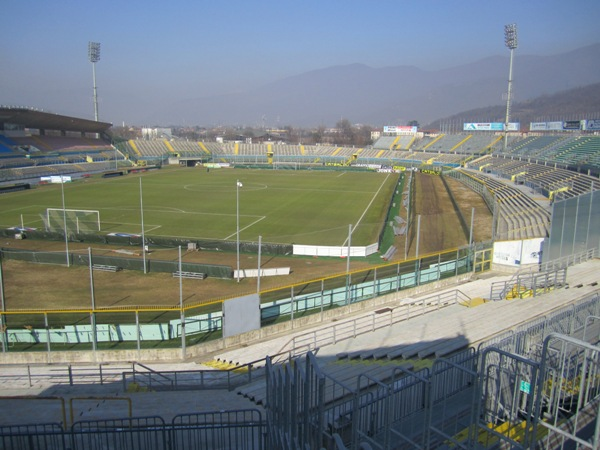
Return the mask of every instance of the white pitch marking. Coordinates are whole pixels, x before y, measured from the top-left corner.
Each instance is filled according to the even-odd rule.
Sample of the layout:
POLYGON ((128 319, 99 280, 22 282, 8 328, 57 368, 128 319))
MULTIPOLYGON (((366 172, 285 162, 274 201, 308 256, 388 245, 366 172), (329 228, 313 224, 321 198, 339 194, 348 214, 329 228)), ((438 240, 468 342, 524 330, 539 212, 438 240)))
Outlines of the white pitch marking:
MULTIPOLYGON (((240 232, 247 229, 251 227, 257 223, 265 219, 266 219, 267 216, 263 216, 248 225, 246 227, 240 228, 240 232)), ((236 232, 224 238, 224 240, 227 240, 237 235, 237 230, 236 232)))
MULTIPOLYGON (((382 183, 377 191, 373 196, 371 200, 363 212, 363 213, 357 222, 353 227, 352 230, 352 234, 356 228, 360 223, 364 217, 377 196, 383 187, 387 179, 388 177, 389 179, 390 174, 388 174, 382 183)), ((348 241, 348 237, 347 236, 342 245, 343 246, 347 245, 348 241)))

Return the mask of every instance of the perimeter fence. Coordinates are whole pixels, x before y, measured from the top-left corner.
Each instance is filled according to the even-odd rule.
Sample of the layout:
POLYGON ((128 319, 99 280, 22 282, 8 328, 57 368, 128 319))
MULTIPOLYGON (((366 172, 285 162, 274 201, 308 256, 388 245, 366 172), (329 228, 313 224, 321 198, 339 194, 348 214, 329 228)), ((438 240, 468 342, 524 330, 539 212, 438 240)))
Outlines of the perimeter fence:
MULTIPOLYGON (((163 348, 180 348, 222 338, 223 322, 223 304, 228 298, 216 298, 195 303, 168 307, 139 306, 131 307, 92 307, 93 303, 86 299, 82 300, 82 308, 33 310, 15 309, 0 311, 1 342, 3 351, 45 351, 121 349, 137 350, 163 348)), ((400 262, 388 263, 371 268, 344 273, 260 292, 261 328, 290 322, 292 327, 300 319, 315 321, 323 320, 326 312, 388 294, 399 292, 435 282, 489 268, 489 265, 475 264, 476 255, 490 254, 491 243, 487 243, 428 255, 400 262)), ((90 262, 82 256, 81 264, 90 262)), ((174 265, 165 264, 171 271, 174 265)), ((191 266, 185 265, 182 270, 188 270, 191 266)), ((103 262, 117 263, 112 259, 103 262)))
MULTIPOLYGON (((166 248, 176 248, 180 246, 187 248, 192 247, 198 250, 237 251, 237 241, 197 239, 147 235, 144 236, 144 246, 142 242, 142 235, 113 233, 104 234, 92 233, 76 233, 77 226, 74 222, 67 226, 68 231, 67 236, 68 242, 122 246, 133 250, 138 249, 141 254, 143 247, 166 248)), ((50 241, 65 242, 65 235, 63 231, 49 231, 28 229, 24 231, 19 229, 1 229, 0 237, 12 239, 27 238, 50 241)), ((261 252, 274 255, 288 255, 293 253, 293 244, 283 244, 260 242, 261 252)), ((257 253, 259 246, 258 241, 240 241, 240 252, 257 253)))
POLYGON ((256 409, 237 410, 176 415, 169 423, 159 416, 125 418, 108 420, 77 421, 69 427, 59 423, 51 423, 31 425, 0 426, 0 446, 6 450, 38 449, 75 450, 99 449, 126 450, 161 450, 206 449, 225 448, 243 450, 257 450, 266 449, 266 423, 260 411, 256 409))

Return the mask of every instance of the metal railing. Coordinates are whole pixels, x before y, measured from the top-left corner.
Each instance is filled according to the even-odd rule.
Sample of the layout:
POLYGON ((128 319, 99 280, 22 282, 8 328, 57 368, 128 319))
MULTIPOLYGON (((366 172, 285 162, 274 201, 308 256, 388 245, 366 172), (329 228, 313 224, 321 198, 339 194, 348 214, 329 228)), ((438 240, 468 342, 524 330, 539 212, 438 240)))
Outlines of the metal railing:
POLYGON ((546 262, 540 265, 540 271, 547 271, 556 270, 557 268, 561 268, 568 267, 591 260, 595 258, 597 252, 595 248, 591 248, 579 253, 569 255, 546 262))
POLYGON ((567 267, 563 267, 552 270, 543 272, 531 271, 519 272, 508 281, 492 282, 490 289, 490 300, 499 300, 517 298, 534 297, 565 286, 566 285, 567 267))
MULTIPOLYGON (((596 317, 600 302, 596 294, 547 317, 541 326, 535 321, 531 324, 532 332, 522 335, 525 330, 507 335, 505 339, 520 339, 518 345, 504 346, 503 341, 498 342, 504 349, 488 346, 477 352, 473 349, 436 360, 431 368, 414 371, 398 367, 391 381, 365 373, 355 385, 342 387, 319 371, 318 366, 308 370, 317 361, 313 358, 295 359, 279 368, 268 369, 274 373, 285 374, 285 383, 279 385, 274 394, 280 401, 268 404, 269 415, 278 416, 290 403, 295 405, 294 417, 303 417, 313 411, 319 415, 310 417, 309 422, 321 424, 321 428, 311 430, 320 434, 328 449, 369 448, 383 450, 398 448, 432 449, 447 446, 464 449, 479 448, 551 449, 568 448, 575 444, 582 448, 600 448, 600 422, 596 420, 600 401, 600 340, 595 317, 591 320, 581 316, 596 317), (310 405, 310 410, 302 410, 302 402, 294 402, 295 394, 307 398, 320 391, 322 401, 310 405), (575 335, 581 334, 593 343, 554 332, 557 329, 575 335)), ((289 430, 287 422, 282 421, 271 430, 282 440, 289 430)))
POLYGON ((456 289, 451 291, 415 299, 408 298, 403 300, 399 306, 393 307, 384 307, 368 315, 341 322, 337 322, 332 325, 295 336, 281 348, 280 353, 288 353, 293 357, 299 356, 323 346, 332 345, 344 340, 354 338, 359 335, 372 332, 378 329, 384 328, 403 321, 456 304, 467 304, 472 300, 460 290, 456 289))
MULTIPOLYGON (((596 295, 554 313, 540 324, 536 321, 528 326, 533 330, 523 339, 528 345, 500 348, 489 346, 479 352, 472 349, 444 358, 438 358, 431 368, 413 372, 407 368, 395 367, 390 379, 382 379, 367 373, 351 386, 339 382, 322 372, 315 357, 309 352, 304 359, 290 359, 284 364, 266 363, 267 388, 266 421, 257 410, 229 411, 182 415, 168 425, 159 417, 100 420, 73 423, 70 430, 59 424, 47 424, 0 427, 0 441, 5 449, 38 448, 75 449, 86 448, 145 449, 214 448, 217 444, 224 448, 254 449, 283 448, 368 448, 385 450, 398 447, 431 449, 446 445, 456 448, 568 448, 572 444, 595 450, 600 444, 600 422, 596 419, 600 400, 600 337, 596 325, 600 301, 596 295), (590 343, 552 330, 559 330, 576 335, 581 331, 590 343), (302 446, 277 446, 298 439, 302 446)), ((164 385, 172 385, 168 373, 153 371, 141 364, 134 364, 133 369, 140 375, 145 372, 164 385)), ((77 374, 65 377, 66 369, 60 368, 59 375, 67 382, 77 383, 77 374)), ((100 380, 107 381, 106 367, 100 380)), ((87 379, 88 373, 84 372, 81 379, 87 379)))
MULTIPOLYGON (((169 391, 184 390, 221 389, 232 390, 242 385, 247 384, 260 377, 264 376, 265 371, 266 357, 258 360, 231 368, 223 369, 157 371, 138 363, 133 364, 133 370, 122 372, 122 386, 124 391, 147 390, 152 391, 171 390, 169 391), (138 367, 144 369, 138 371, 138 367)), ((288 357, 288 353, 275 355, 275 357, 288 357)))
POLYGON ((4 383, 10 383, 17 384, 21 387, 32 387, 35 385, 67 385, 71 386, 88 384, 98 384, 102 385, 110 383, 115 383, 120 381, 124 371, 129 371, 134 370, 135 362, 127 363, 104 363, 85 365, 59 364, 45 365, 34 364, 5 366, 0 375, 0 379, 4 383))
POLYGON ((176 415, 169 424, 159 416, 87 421, 78 421, 68 428, 56 423, 16 426, 0 426, 0 445, 3 450, 39 449, 70 450, 82 450, 108 448, 112 450, 181 450, 185 449, 208 450, 219 448, 242 450, 266 450, 266 424, 260 411, 255 409, 238 410, 176 415))

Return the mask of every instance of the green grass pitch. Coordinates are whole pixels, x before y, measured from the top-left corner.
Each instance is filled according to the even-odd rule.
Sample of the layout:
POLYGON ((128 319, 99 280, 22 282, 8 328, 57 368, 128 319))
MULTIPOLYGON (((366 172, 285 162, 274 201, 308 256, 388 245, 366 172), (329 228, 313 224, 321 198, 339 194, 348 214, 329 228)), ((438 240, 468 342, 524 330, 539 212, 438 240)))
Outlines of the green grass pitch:
MULTIPOLYGON (((263 242, 340 246, 346 245, 349 224, 353 226, 352 245, 368 245, 376 242, 386 218, 387 209, 399 175, 369 172, 261 170, 239 169, 206 169, 198 168, 171 168, 104 179, 98 177, 78 180, 64 185, 65 209, 99 210, 102 232, 141 234, 142 212, 146 236, 173 236, 194 239, 236 240, 238 193, 240 241, 257 241, 261 235, 263 242), (244 185, 237 192, 236 183, 237 179, 244 185)), ((5 194, 0 197, 0 227, 22 226, 44 229, 40 216, 48 207, 62 208, 61 185, 47 185, 26 191, 5 194)))

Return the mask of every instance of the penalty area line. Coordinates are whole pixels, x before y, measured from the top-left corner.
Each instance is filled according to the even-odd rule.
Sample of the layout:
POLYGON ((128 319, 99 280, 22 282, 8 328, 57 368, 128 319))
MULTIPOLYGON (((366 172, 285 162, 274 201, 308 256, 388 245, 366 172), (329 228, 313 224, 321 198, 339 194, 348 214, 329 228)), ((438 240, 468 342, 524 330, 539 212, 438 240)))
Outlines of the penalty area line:
MULTIPOLYGON (((381 184, 378 190, 376 191, 371 200, 365 209, 357 222, 352 229, 352 234, 356 228, 357 228, 375 200, 385 184, 390 175, 389 173, 381 184)), ((348 242, 348 238, 347 236, 342 245, 342 246, 346 246, 348 242)))
MULTIPOLYGON (((265 217, 267 216, 261 216, 256 220, 252 222, 248 225, 244 227, 239 229, 240 232, 245 230, 253 226, 259 222, 267 218, 265 217)), ((228 240, 233 237, 237 235, 237 230, 236 232, 224 238, 224 240, 228 240)))

